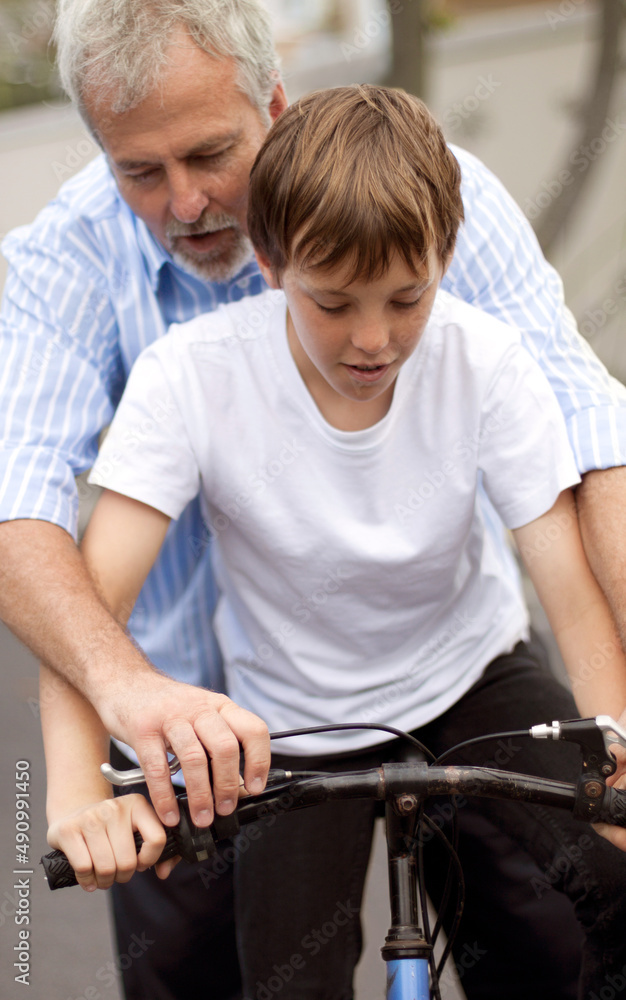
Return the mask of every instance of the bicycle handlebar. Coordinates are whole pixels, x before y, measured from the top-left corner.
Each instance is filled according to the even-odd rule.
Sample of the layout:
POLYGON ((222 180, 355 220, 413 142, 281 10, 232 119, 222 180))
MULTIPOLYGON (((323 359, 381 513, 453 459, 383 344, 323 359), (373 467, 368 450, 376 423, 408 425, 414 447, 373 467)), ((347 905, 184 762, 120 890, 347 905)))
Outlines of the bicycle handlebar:
MULTIPOLYGON (((420 762, 387 764, 368 770, 298 778, 267 788, 260 795, 241 799, 233 815, 216 818, 209 828, 198 828, 191 822, 186 795, 178 796, 181 818, 179 824, 167 830, 166 846, 159 860, 166 860, 177 855, 191 863, 204 860, 214 853, 216 842, 234 837, 242 825, 263 819, 274 808, 285 812, 307 807, 333 799, 365 798, 384 801, 410 795, 420 802, 433 796, 451 795, 516 800, 570 809, 576 818, 626 827, 626 792, 607 787, 597 775, 583 774, 576 784, 495 769, 471 766, 438 766, 420 762)), ((51 890, 77 884, 73 869, 62 851, 54 850, 41 859, 51 890)), ((134 840, 139 851, 143 841, 137 832, 134 840)))

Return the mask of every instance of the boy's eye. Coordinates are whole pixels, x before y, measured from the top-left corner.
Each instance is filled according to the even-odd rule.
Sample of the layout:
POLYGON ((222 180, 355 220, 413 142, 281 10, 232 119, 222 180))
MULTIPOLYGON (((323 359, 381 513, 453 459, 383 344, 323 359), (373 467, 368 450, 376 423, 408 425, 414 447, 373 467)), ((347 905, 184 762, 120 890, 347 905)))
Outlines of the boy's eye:
POLYGON ((394 307, 401 309, 410 309, 415 307, 421 302, 421 297, 409 302, 404 302, 398 301, 393 303, 394 307))
POLYGON ((335 307, 331 307, 325 306, 320 303, 317 303, 319 309, 324 312, 328 314, 338 314, 342 312, 346 309, 346 305, 344 304, 335 307))

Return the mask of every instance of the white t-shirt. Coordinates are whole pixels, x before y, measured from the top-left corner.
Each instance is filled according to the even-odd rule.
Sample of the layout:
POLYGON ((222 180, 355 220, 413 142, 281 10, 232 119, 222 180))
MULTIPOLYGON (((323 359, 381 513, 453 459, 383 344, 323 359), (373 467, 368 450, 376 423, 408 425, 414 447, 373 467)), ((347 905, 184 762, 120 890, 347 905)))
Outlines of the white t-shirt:
MULTIPOLYGON (((177 326, 141 354, 132 371, 126 390, 90 480, 177 517, 201 489, 221 594, 215 624, 225 661, 228 692, 233 700, 261 716, 272 731, 337 722, 380 722, 410 730, 438 716, 463 695, 491 661, 527 634, 527 616, 518 583, 495 541, 487 496, 509 529, 525 525, 550 509, 561 490, 580 481, 559 408, 542 372, 521 345, 517 332, 442 291, 416 350, 399 373, 390 410, 377 425, 354 433, 339 430, 326 423, 300 377, 287 343, 285 300, 281 292, 270 291, 177 326)), ((356 749, 389 738, 384 734, 359 731, 287 740, 278 749, 304 754, 356 749)))

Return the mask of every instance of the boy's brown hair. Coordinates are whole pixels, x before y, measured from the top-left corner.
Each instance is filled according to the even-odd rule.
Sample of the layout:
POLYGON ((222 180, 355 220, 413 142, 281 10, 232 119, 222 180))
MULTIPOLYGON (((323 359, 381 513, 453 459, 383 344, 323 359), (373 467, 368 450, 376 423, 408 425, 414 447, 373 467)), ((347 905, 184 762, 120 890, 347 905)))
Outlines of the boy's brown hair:
POLYGON ((394 252, 398 252, 415 275, 426 267, 431 249, 443 263, 451 255, 463 213, 459 166, 446 144, 440 128, 422 101, 402 91, 369 84, 317 91, 289 106, 276 120, 252 168, 248 217, 249 233, 255 248, 267 259, 278 278, 290 262, 305 267, 330 268, 349 261, 353 264, 352 277, 370 279, 386 272, 394 252))

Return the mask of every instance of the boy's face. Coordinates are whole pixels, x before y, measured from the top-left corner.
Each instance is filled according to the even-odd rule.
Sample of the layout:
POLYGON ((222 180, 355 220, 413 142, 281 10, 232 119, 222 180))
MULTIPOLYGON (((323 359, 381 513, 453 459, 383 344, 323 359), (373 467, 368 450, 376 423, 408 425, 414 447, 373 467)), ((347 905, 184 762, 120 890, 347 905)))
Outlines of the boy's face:
MULTIPOLYGON (((395 255, 387 272, 381 277, 351 281, 349 264, 330 270, 312 270, 290 265, 282 272, 280 284, 285 293, 289 307, 288 336, 291 350, 301 375, 314 398, 318 399, 319 392, 361 404, 378 400, 384 413, 391 402, 395 380, 402 366, 414 350, 427 323, 444 268, 432 252, 428 268, 417 278, 401 257, 395 255)), ((260 261, 266 280, 276 288, 278 283, 260 261)))

